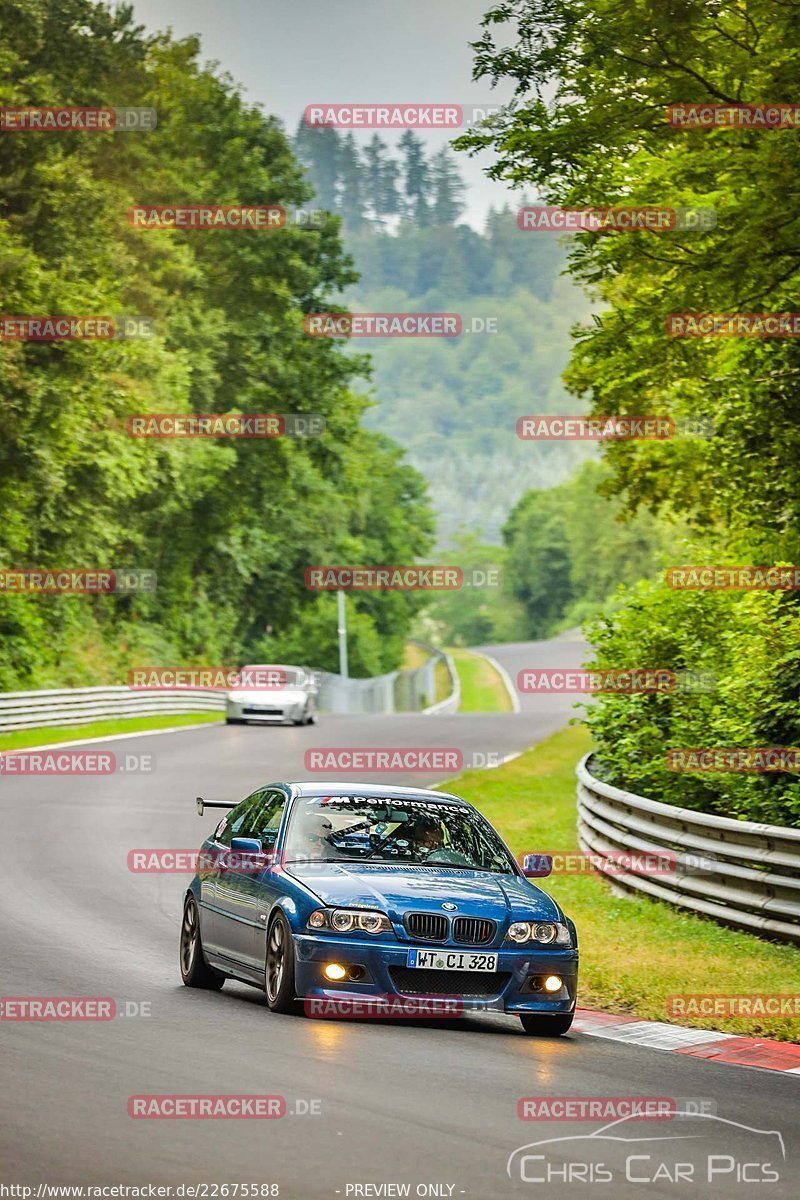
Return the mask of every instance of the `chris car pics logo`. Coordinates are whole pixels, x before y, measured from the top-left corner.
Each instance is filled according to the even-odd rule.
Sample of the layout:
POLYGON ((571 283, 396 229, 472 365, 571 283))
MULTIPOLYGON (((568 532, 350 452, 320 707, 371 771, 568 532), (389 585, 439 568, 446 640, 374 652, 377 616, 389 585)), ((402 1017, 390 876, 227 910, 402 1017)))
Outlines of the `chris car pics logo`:
POLYGON ((779 1182, 785 1169, 786 1153, 783 1136, 779 1130, 752 1127, 706 1112, 685 1109, 671 1113, 668 1128, 655 1117, 651 1131, 648 1120, 637 1114, 621 1117, 592 1131, 533 1141, 514 1150, 507 1160, 507 1173, 510 1179, 529 1185, 579 1184, 646 1185, 659 1184, 665 1188, 683 1186, 682 1194, 691 1194, 693 1185, 716 1185, 720 1196, 750 1196, 754 1185, 779 1182))

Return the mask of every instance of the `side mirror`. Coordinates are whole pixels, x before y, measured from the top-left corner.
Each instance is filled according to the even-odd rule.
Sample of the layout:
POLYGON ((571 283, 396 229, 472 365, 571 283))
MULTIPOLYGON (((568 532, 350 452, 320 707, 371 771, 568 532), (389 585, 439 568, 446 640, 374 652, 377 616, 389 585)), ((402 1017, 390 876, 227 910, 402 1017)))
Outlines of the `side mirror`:
POLYGON ((541 854, 527 854, 523 856, 522 868, 523 874, 529 878, 545 877, 550 875, 552 871, 552 856, 541 854))
POLYGON ((231 850, 235 852, 251 854, 261 854, 263 849, 261 839, 243 837, 245 838, 234 837, 231 841, 231 850))
POLYGON ((229 853, 220 859, 220 866, 229 869, 245 873, 257 873, 270 865, 271 856, 264 853, 261 840, 256 838, 234 837, 231 841, 229 853))

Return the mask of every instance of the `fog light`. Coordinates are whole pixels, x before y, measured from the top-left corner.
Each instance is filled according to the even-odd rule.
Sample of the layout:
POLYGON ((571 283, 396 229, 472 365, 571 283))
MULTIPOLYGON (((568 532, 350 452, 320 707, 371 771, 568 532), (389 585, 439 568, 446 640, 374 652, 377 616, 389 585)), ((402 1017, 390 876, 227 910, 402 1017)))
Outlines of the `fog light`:
POLYGON ((329 963, 324 968, 323 974, 330 980, 337 981, 344 979, 347 973, 346 968, 340 964, 336 963, 329 963))
POLYGON ((550 975, 545 978, 544 985, 545 990, 549 992, 558 992, 564 984, 560 976, 554 975, 550 975))

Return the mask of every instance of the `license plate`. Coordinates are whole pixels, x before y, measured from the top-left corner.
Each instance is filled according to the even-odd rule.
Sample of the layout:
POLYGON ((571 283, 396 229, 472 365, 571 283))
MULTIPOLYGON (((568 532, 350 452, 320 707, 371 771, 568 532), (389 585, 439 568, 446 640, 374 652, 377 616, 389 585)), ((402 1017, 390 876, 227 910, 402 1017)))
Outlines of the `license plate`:
POLYGON ((439 949, 413 948, 408 951, 407 967, 411 968, 459 971, 492 972, 497 970, 498 953, 461 952, 439 949))

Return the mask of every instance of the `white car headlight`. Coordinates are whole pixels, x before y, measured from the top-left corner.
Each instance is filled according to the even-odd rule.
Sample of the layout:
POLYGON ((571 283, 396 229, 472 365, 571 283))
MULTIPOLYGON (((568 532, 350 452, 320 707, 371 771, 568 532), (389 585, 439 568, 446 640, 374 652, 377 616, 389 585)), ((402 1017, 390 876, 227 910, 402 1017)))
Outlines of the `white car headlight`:
POLYGON ((387 915, 377 910, 339 909, 328 910, 320 909, 311 914, 308 924, 312 929, 329 928, 342 933, 354 931, 376 934, 392 931, 392 925, 387 915))
POLYGON ((568 927, 562 923, 527 921, 517 921, 510 925, 507 934, 507 939, 517 944, 533 942, 544 945, 571 946, 571 939, 568 927))

